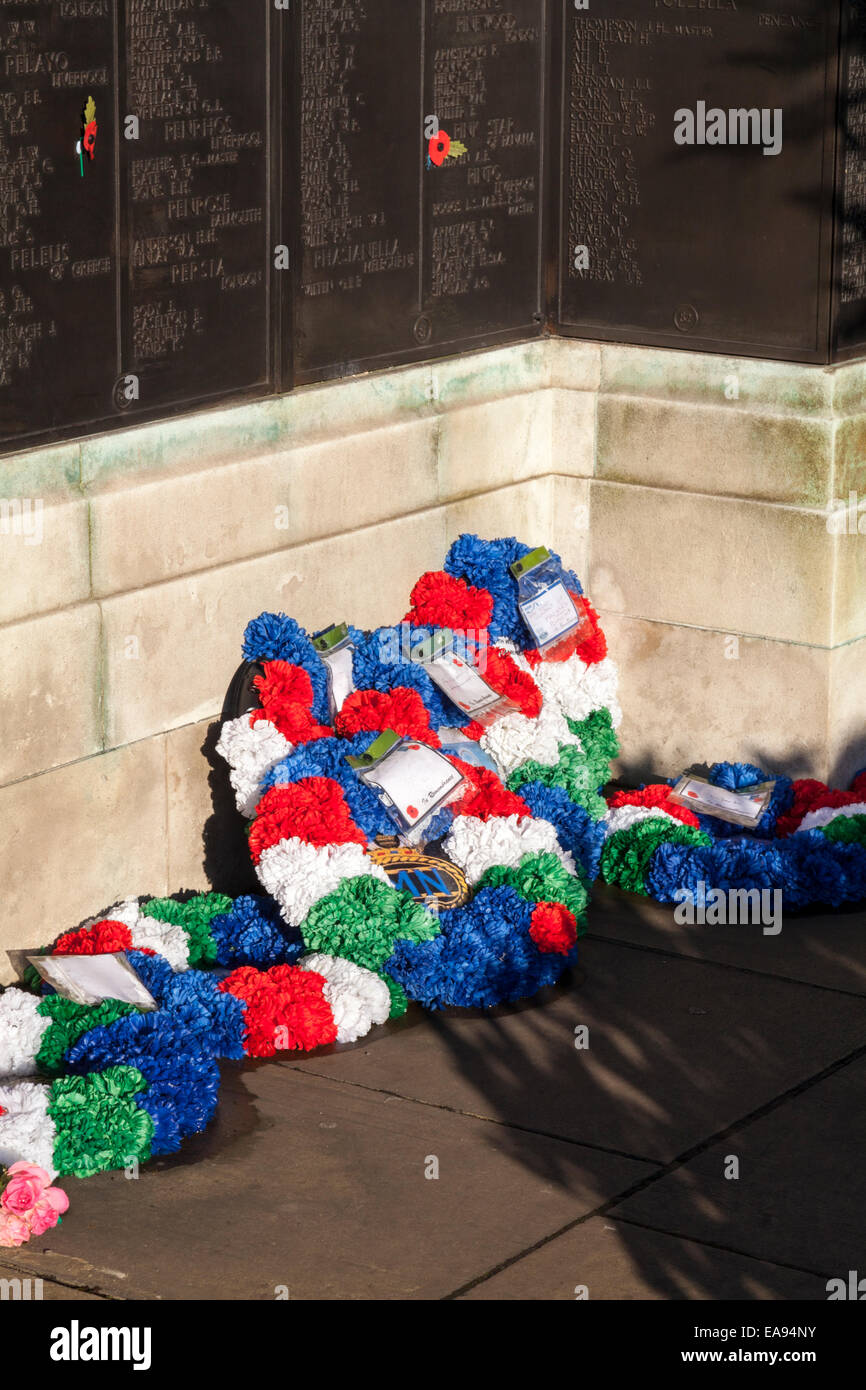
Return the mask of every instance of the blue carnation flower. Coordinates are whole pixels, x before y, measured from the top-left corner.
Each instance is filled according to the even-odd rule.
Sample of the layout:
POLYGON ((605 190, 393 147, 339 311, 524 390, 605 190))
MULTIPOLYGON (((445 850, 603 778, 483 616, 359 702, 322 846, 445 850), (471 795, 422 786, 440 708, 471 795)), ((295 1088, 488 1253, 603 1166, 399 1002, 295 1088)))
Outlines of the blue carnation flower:
POLYGON ((646 880, 647 893, 663 902, 675 902, 679 889, 697 895, 702 883, 705 889, 733 890, 768 889, 782 891, 782 906, 791 910, 818 905, 837 907, 866 898, 866 857, 858 845, 830 841, 817 829, 770 841, 743 837, 721 841, 706 847, 661 844, 651 857, 646 880))
POLYGON ((250 965, 266 968, 277 964, 294 963, 305 948, 299 929, 288 927, 280 916, 278 905, 270 897, 249 895, 238 897, 229 913, 216 915, 209 924, 211 934, 217 946, 217 961, 221 965, 236 967, 250 965))
POLYGON ((174 972, 166 958, 158 954, 152 955, 132 949, 125 953, 129 962, 145 986, 158 1004, 163 1002, 166 991, 174 978, 174 972))
POLYGON ((239 1059, 244 1056, 245 1013, 243 1003, 233 995, 221 992, 218 987, 225 972, 202 971, 193 969, 176 975, 165 996, 165 1009, 180 1023, 191 1030, 215 1057, 239 1059))
MULTIPOLYGON (((522 649, 533 645, 518 609, 518 585, 510 571, 510 565, 534 549, 512 537, 484 540, 471 533, 464 533, 451 546, 444 565, 445 571, 491 593, 494 600, 494 609, 489 630, 493 641, 506 637, 522 649)), ((567 585, 577 593, 583 592, 575 572, 563 568, 563 577, 567 585)), ((561 564, 560 556, 550 550, 551 559, 561 564)))
POLYGON ((428 712, 432 728, 437 729, 444 726, 464 727, 471 721, 466 712, 460 709, 444 696, 421 664, 405 659, 404 644, 409 651, 419 642, 428 641, 435 629, 396 625, 375 629, 358 642, 353 658, 353 677, 356 688, 360 690, 371 689, 386 692, 402 687, 417 690, 428 712))
POLYGON ((535 816, 553 825, 562 848, 573 855, 576 862, 584 871, 588 880, 592 882, 598 877, 600 859, 606 836, 606 825, 603 819, 593 820, 586 810, 572 802, 564 788, 547 786, 539 782, 531 782, 520 787, 520 795, 535 816))
POLYGON ((313 690, 313 715, 322 725, 330 722, 327 670, 316 651, 309 634, 293 619, 285 615, 265 612, 249 623, 244 633, 243 654, 248 661, 282 660, 304 668, 310 677, 313 690))
POLYGON ((432 1009, 455 1006, 485 1008, 527 997, 557 980, 564 969, 577 959, 577 946, 567 955, 540 951, 529 934, 533 909, 511 886, 482 889, 468 905, 440 916, 441 935, 429 940, 418 942, 400 941, 383 969, 403 987, 410 998, 432 1009))
POLYGON ((347 755, 357 756, 365 752, 379 735, 366 730, 350 739, 323 738, 298 746, 293 753, 275 765, 266 775, 262 783, 262 794, 270 787, 286 784, 310 777, 322 777, 334 779, 341 787, 353 819, 370 839, 379 834, 392 834, 394 829, 393 823, 382 806, 375 791, 364 782, 346 761, 347 755))
POLYGON ((217 1103, 220 1076, 219 1068, 209 1045, 168 1012, 133 1014, 92 1030, 69 1049, 67 1059, 71 1071, 80 1073, 99 1072, 114 1064, 137 1068, 148 1081, 148 1090, 138 1103, 151 1115, 155 1127, 150 1149, 155 1154, 177 1151, 184 1136, 201 1131, 211 1119, 217 1103))

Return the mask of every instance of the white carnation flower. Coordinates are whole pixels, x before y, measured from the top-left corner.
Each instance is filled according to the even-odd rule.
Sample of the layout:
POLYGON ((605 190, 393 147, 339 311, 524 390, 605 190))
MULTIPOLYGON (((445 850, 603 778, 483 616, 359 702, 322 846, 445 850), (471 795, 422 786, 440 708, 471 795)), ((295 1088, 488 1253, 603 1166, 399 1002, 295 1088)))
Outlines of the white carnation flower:
POLYGON ((249 713, 224 723, 216 750, 230 766, 230 783, 235 791, 238 810, 248 818, 252 817, 259 799, 262 780, 277 763, 292 753, 294 745, 282 735, 270 721, 262 719, 251 725, 249 713))
POLYGON ((44 1034, 51 1025, 51 1019, 38 1014, 40 997, 13 987, 0 994, 0 1077, 8 1077, 32 1075, 36 1070, 36 1058, 39 1052, 44 1034))
POLYGON ((137 924, 131 929, 133 949, 152 949, 168 961, 173 971, 182 972, 188 968, 189 942, 187 934, 182 926, 161 921, 141 914, 137 924))
POLYGON ((582 722, 594 709, 609 708, 614 727, 618 727, 623 716, 617 697, 618 685, 618 670, 610 658, 588 665, 576 654, 566 661, 542 663, 535 671, 535 678, 546 700, 555 705, 565 717, 582 722))
POLYGON ((582 682, 589 668, 585 662, 577 655, 573 655, 563 662, 543 661, 535 668, 534 677, 546 703, 551 704, 570 717, 569 698, 574 689, 582 682))
POLYGON ((622 721, 622 712, 618 699, 618 670, 614 662, 609 657, 589 667, 583 685, 591 700, 593 709, 606 708, 610 711, 614 728, 618 728, 622 721))
POLYGON ((7 1166, 20 1160, 37 1164, 46 1170, 53 1178, 58 1174, 54 1165, 55 1125, 48 1113, 49 1087, 45 1084, 23 1081, 7 1083, 0 1083, 0 1108, 7 1113, 0 1114, 0 1165, 7 1166))
POLYGON ((300 926, 316 902, 339 887, 344 880, 368 874, 389 885, 389 880, 383 869, 371 860, 363 847, 355 843, 319 847, 292 836, 280 841, 263 852, 257 867, 257 874, 264 888, 279 904, 283 918, 291 926, 300 926))
POLYGON ((533 719, 517 713, 504 716, 484 732, 480 741, 481 746, 494 760, 502 778, 506 779, 515 769, 530 760, 553 767, 558 762, 560 747, 565 744, 580 743, 571 733, 565 719, 554 705, 542 709, 538 719, 533 719))
POLYGON ((485 821, 469 816, 456 817, 442 847, 449 858, 461 868, 472 886, 478 882, 485 872, 495 864, 516 869, 525 854, 547 852, 554 853, 569 873, 576 873, 573 856, 561 848, 554 828, 549 822, 532 817, 513 814, 506 817, 492 817, 485 821))
POLYGON ((671 815, 660 807, 654 806, 644 806, 627 804, 609 811, 605 817, 606 834, 610 836, 620 830, 627 829, 644 820, 651 819, 665 819, 675 824, 682 824, 677 817, 671 815))
POLYGON ((90 927, 101 921, 108 920, 120 922, 128 927, 131 932, 138 926, 142 916, 138 899, 132 898, 116 903, 106 910, 87 920, 84 926, 90 927))
POLYGON ((807 813, 797 827, 797 833, 825 826, 837 818, 861 815, 866 815, 866 803, 855 803, 846 806, 836 807, 822 807, 807 813))
POLYGON ((324 995, 332 1010, 337 1028, 337 1042, 353 1042, 366 1035, 374 1025, 386 1022, 390 1015, 391 999, 387 985, 378 975, 346 959, 323 953, 310 953, 300 958, 298 964, 302 969, 318 973, 325 978, 324 995))

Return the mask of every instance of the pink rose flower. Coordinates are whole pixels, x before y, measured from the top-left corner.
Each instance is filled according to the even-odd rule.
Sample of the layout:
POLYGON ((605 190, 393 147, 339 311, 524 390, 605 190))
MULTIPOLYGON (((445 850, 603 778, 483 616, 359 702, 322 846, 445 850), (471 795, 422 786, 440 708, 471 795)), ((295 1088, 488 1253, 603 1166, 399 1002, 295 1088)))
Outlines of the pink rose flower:
POLYGON ((69 1208, 69 1200, 68 1196, 64 1190, 53 1186, 46 1189, 41 1200, 46 1201, 57 1211, 58 1215, 64 1214, 69 1208))
POLYGON ((28 1218, 32 1235, 38 1236, 57 1225, 60 1215, 68 1209, 69 1203, 66 1193, 61 1189, 51 1187, 46 1190, 29 1214, 28 1218))
POLYGON ((23 1176, 30 1177, 41 1182, 43 1187, 48 1187, 51 1183, 51 1178, 48 1172, 39 1165, 22 1160, 17 1160, 6 1169, 7 1176, 23 1176))
POLYGON ((51 1177, 44 1169, 37 1165, 19 1161, 12 1164, 7 1171, 8 1182, 0 1198, 0 1207, 13 1214, 23 1216, 33 1208, 51 1182, 51 1177))
POLYGON ((29 1240, 31 1233, 30 1227, 27 1220, 12 1213, 0 1210, 0 1248, 14 1248, 22 1245, 29 1240))

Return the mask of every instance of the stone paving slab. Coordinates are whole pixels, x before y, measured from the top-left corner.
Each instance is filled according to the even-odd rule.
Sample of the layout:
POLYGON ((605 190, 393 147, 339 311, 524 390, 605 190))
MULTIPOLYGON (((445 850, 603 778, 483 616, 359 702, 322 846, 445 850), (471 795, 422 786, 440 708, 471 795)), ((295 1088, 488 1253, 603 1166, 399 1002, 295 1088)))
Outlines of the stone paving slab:
POLYGON ((37 1276, 29 1274, 13 1264, 0 1263, 0 1302, 18 1303, 36 1301, 52 1302, 84 1301, 101 1302, 105 1301, 101 1296, 80 1288, 68 1286, 46 1279, 39 1280, 37 1276))
POLYGON ((724 1140, 707 1148, 683 1167, 614 1209, 614 1213, 672 1233, 685 1234, 753 1255, 818 1271, 827 1279, 847 1276, 850 1269, 866 1278, 866 1124, 866 1057, 847 1065, 724 1140), (739 1158, 739 1179, 724 1179, 725 1160, 729 1154, 739 1158))
POLYGON ((144 1166, 135 1181, 119 1173, 66 1183, 72 1203, 62 1229, 0 1257, 0 1278, 42 1277, 44 1299, 274 1300, 279 1292, 295 1300, 573 1299, 576 1284, 588 1285, 590 1299, 826 1299, 826 1279, 866 1267, 866 1180, 859 1165, 866 1135, 866 1002, 851 985, 866 966, 866 933, 858 937, 854 916, 805 923, 799 939, 786 929, 773 943, 779 969, 763 970, 763 943, 671 932, 671 912, 653 907, 641 923, 632 899, 616 893, 602 907, 604 940, 587 938, 574 976, 533 1002, 488 1013, 429 1014, 417 1008, 355 1047, 260 1064, 226 1064, 217 1119, 178 1154, 144 1166), (730 1153, 740 1158, 740 1179, 725 1181, 722 1166, 730 1153), (590 1049, 575 1049, 575 1026, 589 1025, 590 1049))
POLYGON ((589 1301, 756 1300, 824 1300, 826 1295, 824 1279, 809 1274, 617 1221, 609 1216, 589 1219, 461 1294, 463 1301, 553 1301, 574 1300, 582 1288, 589 1301))
POLYGON ((760 924, 722 925, 677 924, 673 909, 642 896, 599 884, 594 886, 589 939, 625 941, 651 950, 670 952, 866 996, 866 912, 860 909, 835 913, 781 914, 781 931, 775 935, 765 935, 760 924))
POLYGON ((598 940, 584 943, 580 971, 570 986, 553 991, 543 1005, 531 1004, 481 1018, 460 1013, 428 1015, 422 1025, 333 1056, 313 1056, 298 1065, 304 1071, 369 1088, 378 1088, 435 1105, 659 1162, 668 1162, 866 1043, 866 1000, 683 958, 674 958, 598 940), (589 1025, 589 1050, 576 1050, 574 1029, 589 1025))
POLYGON ((535 1135, 508 1136, 501 1126, 305 1075, 283 1062, 227 1070, 218 1122, 177 1156, 142 1168, 137 1181, 112 1173, 68 1185, 72 1207, 61 1231, 16 1252, 16 1266, 119 1298, 273 1300, 282 1287, 292 1300, 437 1299, 626 1190, 653 1171, 652 1166, 535 1135), (438 1161, 439 1179, 424 1177, 434 1158, 438 1161))

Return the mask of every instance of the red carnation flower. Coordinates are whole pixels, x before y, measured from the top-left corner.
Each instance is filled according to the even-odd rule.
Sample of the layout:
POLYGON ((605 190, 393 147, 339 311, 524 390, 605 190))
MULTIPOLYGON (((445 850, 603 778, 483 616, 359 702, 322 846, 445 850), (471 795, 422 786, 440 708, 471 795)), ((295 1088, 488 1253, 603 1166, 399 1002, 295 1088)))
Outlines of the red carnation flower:
POLYGON ((598 615, 586 597, 568 589, 578 614, 582 620, 577 628, 573 630, 542 653, 535 649, 528 649, 525 654, 531 665, 536 666, 541 660, 560 662, 567 660, 577 653, 585 663, 590 664, 602 660, 607 653, 607 644, 601 629, 598 615))
POLYGON ((367 838, 353 820, 340 785, 333 778, 309 777, 290 784, 271 787, 258 803, 256 818, 250 830, 249 841, 253 862, 258 863, 264 850, 286 839, 297 837, 308 843, 319 846, 354 842, 366 846, 367 838))
POLYGON ((658 807, 685 824, 698 828, 700 823, 698 818, 692 811, 670 800, 671 787, 665 784, 651 784, 638 791, 618 791, 608 800, 608 806, 612 810, 622 806, 635 806, 658 807))
POLYGON ((263 663, 264 675, 255 676, 254 684, 264 704, 271 696, 278 695, 289 701, 300 704, 308 709, 312 707, 313 699, 313 689, 309 674, 303 667, 289 663, 283 660, 273 660, 263 663))
POLYGON ((827 794, 820 798, 811 808, 813 810, 831 807, 840 808, 857 804, 860 800, 859 793, 852 791, 828 790, 827 794))
POLYGON ((87 928, 76 929, 60 936, 54 946, 52 954, 59 955, 90 955, 107 954, 132 949, 132 939, 130 929, 124 923, 111 919, 105 919, 87 928))
POLYGON ((866 769, 865 769, 857 775, 851 783, 850 791, 857 794, 860 799, 866 800, 866 769))
POLYGON ((288 1050, 310 1051, 315 1047, 336 1042, 337 1030, 331 1008, 324 995, 325 979, 320 974, 288 965, 279 965, 263 971, 247 965, 234 971, 218 985, 219 990, 233 995, 245 1004, 245 1050, 249 1057, 270 1057, 288 1050))
POLYGON ((522 714, 530 718, 537 718, 542 708, 542 695, 531 676, 519 667, 508 653, 492 645, 486 653, 486 666, 482 673, 487 682, 500 694, 512 700, 522 714))
POLYGON ((335 721, 336 732, 343 737, 350 738, 361 732, 389 729, 402 736, 415 739, 437 748, 442 744, 437 733, 431 728, 429 714, 418 691, 407 687, 398 687, 386 692, 373 690, 353 691, 346 699, 335 721))
POLYGON ((562 904, 554 902, 539 902, 533 910, 530 927, 530 936, 541 952, 548 953, 568 954, 577 940, 577 925, 575 915, 562 904))
POLYGON ((473 586, 463 579, 439 571, 423 573, 411 592, 411 608, 403 620, 417 626, 427 625, 477 631, 484 630, 489 626, 493 611, 493 597, 487 590, 473 586))
POLYGON ((605 659, 608 652, 608 648, 605 636, 602 630, 599 616, 587 596, 579 596, 576 601, 590 622, 591 629, 587 636, 576 646, 576 652, 582 661, 588 665, 595 664, 605 659))
POLYGON ((466 737, 474 741, 479 741, 485 732, 485 726, 477 721, 473 720, 467 725, 460 727, 460 733, 466 737))
POLYGON ((824 787, 821 792, 813 792, 809 798, 807 806, 801 812, 798 820, 793 820, 793 808, 783 817, 779 817, 776 829, 777 835, 785 835, 793 831, 806 814, 819 809, 830 808, 842 808, 857 804, 863 799, 862 794, 855 791, 845 792, 824 787), (790 823, 790 829, 786 828, 790 823))
POLYGON ((472 816, 486 822, 491 817, 511 815, 532 816, 531 810, 521 798, 506 788, 496 774, 488 769, 476 767, 452 756, 451 761, 471 785, 465 794, 451 806, 455 817, 461 815, 472 816))
POLYGON ((794 799, 789 809, 777 818, 775 832, 778 837, 784 837, 794 832, 805 815, 822 803, 821 798, 829 793, 829 788, 818 779, 796 779, 793 783, 794 799))
POLYGON ((317 723, 312 714, 313 692, 310 678, 304 668, 279 660, 264 663, 264 675, 255 677, 254 683, 261 701, 261 708, 252 712, 250 718, 251 725, 264 719, 270 721, 293 745, 332 735, 330 729, 317 723))

